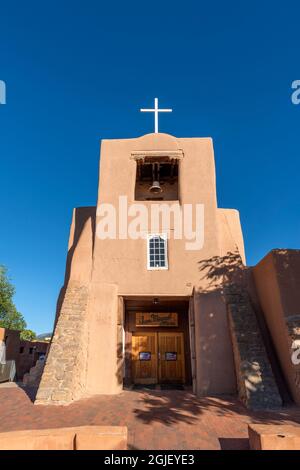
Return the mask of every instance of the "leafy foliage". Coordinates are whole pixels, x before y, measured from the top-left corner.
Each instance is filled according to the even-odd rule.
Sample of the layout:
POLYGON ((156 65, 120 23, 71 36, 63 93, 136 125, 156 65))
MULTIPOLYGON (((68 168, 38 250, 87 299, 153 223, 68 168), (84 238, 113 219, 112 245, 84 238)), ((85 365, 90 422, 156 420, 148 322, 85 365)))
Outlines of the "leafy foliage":
POLYGON ((0 327, 15 330, 19 330, 30 337, 32 333, 35 338, 35 333, 30 330, 26 330, 27 326, 22 314, 17 310, 14 304, 13 300, 13 296, 15 292, 15 288, 11 283, 7 275, 7 270, 4 266, 0 265, 0 327), (26 331, 29 332, 31 333, 26 333, 26 331))
POLYGON ((31 341, 35 339, 36 339, 36 333, 34 331, 27 329, 26 329, 21 332, 20 337, 21 340, 26 340, 31 341))

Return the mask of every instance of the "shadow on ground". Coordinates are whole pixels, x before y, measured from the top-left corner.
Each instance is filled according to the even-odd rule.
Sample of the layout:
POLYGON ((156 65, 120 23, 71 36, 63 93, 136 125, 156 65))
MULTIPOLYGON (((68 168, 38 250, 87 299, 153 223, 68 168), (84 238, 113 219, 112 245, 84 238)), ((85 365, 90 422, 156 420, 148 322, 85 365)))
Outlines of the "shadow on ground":
POLYGON ((237 401, 236 397, 221 397, 197 398, 191 393, 176 391, 177 392, 163 391, 152 391, 148 390, 143 392, 141 390, 140 408, 135 408, 133 411, 137 419, 141 421, 145 424, 149 424, 155 422, 160 422, 166 425, 173 425, 177 423, 196 424, 201 414, 209 411, 220 417, 224 417, 233 416, 237 414, 245 418, 245 421, 250 422, 269 424, 279 424, 288 420, 295 423, 300 424, 300 409, 296 406, 267 411, 251 411, 246 409, 243 404, 237 401))

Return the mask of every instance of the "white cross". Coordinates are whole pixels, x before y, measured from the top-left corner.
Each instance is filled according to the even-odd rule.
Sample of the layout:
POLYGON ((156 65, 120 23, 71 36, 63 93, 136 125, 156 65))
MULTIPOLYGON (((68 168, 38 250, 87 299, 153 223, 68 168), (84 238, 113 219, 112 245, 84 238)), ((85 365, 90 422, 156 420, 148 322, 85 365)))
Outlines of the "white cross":
POLYGON ((140 109, 141 112, 152 112, 154 113, 155 125, 155 133, 158 133, 158 113, 161 112, 172 112, 172 109, 159 109, 158 106, 158 98, 155 98, 154 101, 154 109, 140 109))

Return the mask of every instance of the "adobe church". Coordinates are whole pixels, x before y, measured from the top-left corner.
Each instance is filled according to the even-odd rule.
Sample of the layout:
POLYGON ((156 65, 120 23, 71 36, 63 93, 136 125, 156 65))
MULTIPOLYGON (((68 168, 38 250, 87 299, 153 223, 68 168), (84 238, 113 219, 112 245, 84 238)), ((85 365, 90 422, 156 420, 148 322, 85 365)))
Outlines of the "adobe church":
POLYGON ((246 267, 242 232, 238 210, 218 208, 213 143, 210 138, 179 138, 158 132, 158 112, 171 110, 159 110, 157 101, 153 110, 155 117, 155 132, 138 138, 103 140, 101 144, 98 198, 97 207, 82 207, 74 209, 70 231, 65 280, 58 299, 54 333, 36 398, 36 404, 68 404, 75 400, 98 394, 119 394, 124 388, 145 387, 190 387, 197 396, 238 395, 249 409, 279 407, 286 401, 300 402, 300 365, 295 354, 300 343, 300 252, 296 250, 273 250, 255 267, 246 267), (121 226, 128 214, 120 204, 120 196, 133 213, 139 208, 170 207, 170 217, 159 222, 155 228, 140 226, 140 237, 128 236, 121 226), (195 207, 200 204, 203 209, 202 222, 203 239, 197 249, 187 249, 187 240, 174 234, 176 230, 176 209, 180 214, 185 206, 195 207), (109 237, 99 232, 105 208, 114 208, 116 222, 109 237))

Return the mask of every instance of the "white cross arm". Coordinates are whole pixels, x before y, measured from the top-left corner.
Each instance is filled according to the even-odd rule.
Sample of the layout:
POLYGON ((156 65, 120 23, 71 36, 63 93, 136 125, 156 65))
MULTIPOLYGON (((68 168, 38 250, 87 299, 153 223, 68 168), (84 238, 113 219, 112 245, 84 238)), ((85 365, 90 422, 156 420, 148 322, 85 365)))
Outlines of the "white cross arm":
POLYGON ((159 109, 158 104, 158 98, 155 98, 154 101, 154 108, 151 109, 147 108, 143 108, 139 110, 142 112, 152 112, 154 113, 155 129, 155 133, 158 133, 158 116, 159 112, 172 112, 172 109, 167 108, 163 109, 159 109))
MULTIPOLYGON (((143 112, 154 112, 157 110, 155 109, 147 109, 141 108, 140 111, 143 112)), ((161 112, 172 112, 172 109, 159 109, 156 111, 161 112)))

